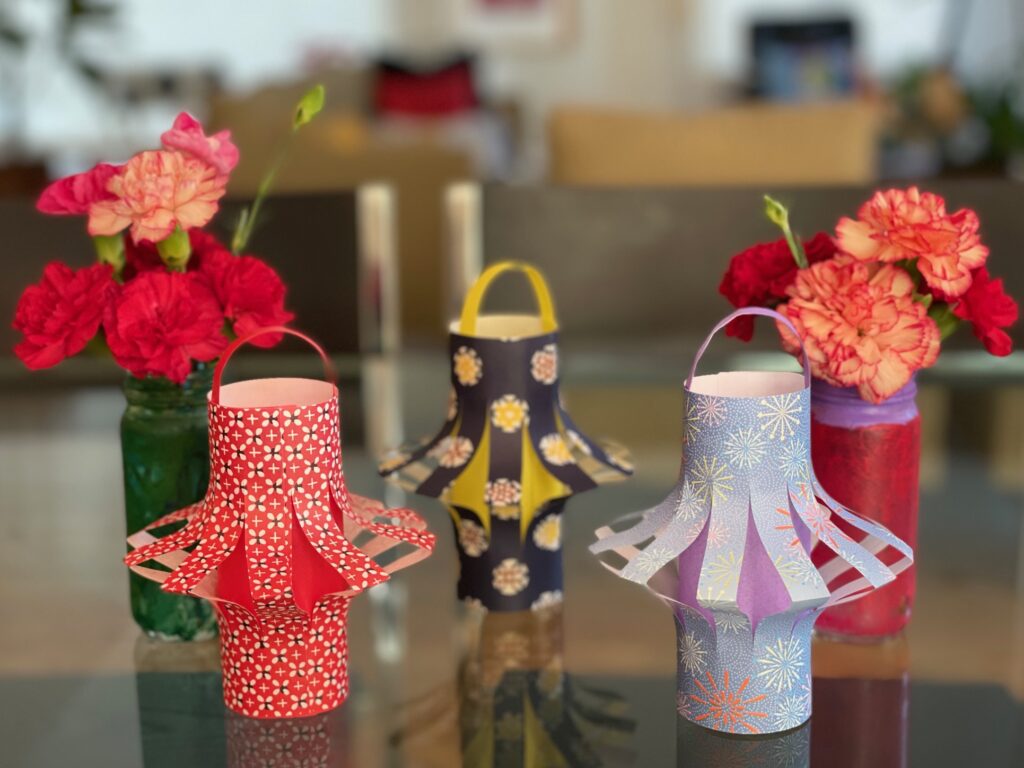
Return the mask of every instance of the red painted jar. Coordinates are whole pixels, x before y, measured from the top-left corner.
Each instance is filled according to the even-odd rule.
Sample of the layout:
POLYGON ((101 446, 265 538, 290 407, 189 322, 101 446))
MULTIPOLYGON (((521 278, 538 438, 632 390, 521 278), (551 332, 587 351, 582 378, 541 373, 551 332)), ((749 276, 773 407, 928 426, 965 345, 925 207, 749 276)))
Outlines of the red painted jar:
MULTIPOLYGON (((815 379, 812 386, 812 455, 815 472, 821 484, 837 501, 865 517, 879 522, 912 547, 916 547, 919 504, 919 473, 921 446, 921 424, 916 402, 916 385, 913 380, 881 404, 873 404, 860 398, 855 388, 839 388, 815 379)), ((892 583, 856 601, 825 610, 816 623, 816 630, 835 636, 868 639, 890 636, 902 630, 909 621, 915 592, 915 570, 912 565, 892 583)))

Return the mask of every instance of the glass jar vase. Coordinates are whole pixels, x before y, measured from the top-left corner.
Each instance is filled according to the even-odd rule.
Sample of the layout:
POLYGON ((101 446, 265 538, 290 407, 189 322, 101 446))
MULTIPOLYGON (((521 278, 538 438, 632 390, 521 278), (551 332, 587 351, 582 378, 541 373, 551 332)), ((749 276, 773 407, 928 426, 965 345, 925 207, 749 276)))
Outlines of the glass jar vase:
MULTIPOLYGON (((126 378, 123 388, 127 403, 120 423, 124 478, 126 529, 128 534, 135 533, 164 515, 200 500, 205 494, 209 477, 207 397, 212 381, 212 366, 199 364, 181 386, 163 378, 126 378)), ((130 573, 130 592, 132 615, 139 626, 148 636, 168 640, 196 640, 209 638, 216 634, 216 623, 210 604, 193 596, 164 593, 159 584, 130 573)))

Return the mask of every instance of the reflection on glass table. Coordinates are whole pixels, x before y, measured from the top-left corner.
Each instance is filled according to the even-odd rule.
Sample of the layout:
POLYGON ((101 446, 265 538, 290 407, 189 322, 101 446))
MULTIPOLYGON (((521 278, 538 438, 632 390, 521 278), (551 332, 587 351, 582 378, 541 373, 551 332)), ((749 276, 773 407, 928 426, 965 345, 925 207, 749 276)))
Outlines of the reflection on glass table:
POLYGON ((410 704, 402 723, 392 737, 392 743, 410 742, 452 726, 456 711, 462 764, 479 768, 523 766, 625 766, 635 764, 631 746, 634 727, 624 698, 615 692, 588 684, 565 672, 563 650, 563 611, 557 606, 539 611, 485 614, 473 609, 468 614, 463 633, 464 651, 456 684, 457 706, 452 706, 451 686, 445 686, 410 704))
MULTIPOLYGON (((532 640, 505 645, 497 639, 524 631, 491 614, 485 622, 454 600, 457 559, 447 511, 430 499, 387 497, 390 504, 409 503, 441 534, 435 555, 355 607, 350 638, 353 693, 341 710, 288 728, 238 723, 223 711, 216 643, 169 645, 140 640, 130 616, 123 566, 124 540, 117 420, 124 403, 117 389, 0 391, 0 505, 0 764, 29 768, 56 766, 221 766, 276 756, 283 760, 317 756, 328 765, 419 767, 500 764, 501 755, 558 754, 566 765, 700 766, 711 742, 704 731, 679 730, 676 707, 674 622, 658 601, 609 575, 587 551, 595 529, 625 512, 658 503, 678 473, 679 408, 678 367, 661 374, 657 358, 639 354, 623 360, 577 358, 566 397, 574 414, 596 435, 614 435, 632 449, 639 471, 636 479, 571 500, 564 541, 565 595, 561 618, 532 640), (59 467, 41 481, 40 467, 59 467), (560 688, 553 705, 544 693, 560 688)), ((1018 767, 1024 764, 1024 547, 1021 523, 1024 489, 1024 386, 973 372, 959 379, 922 381, 923 450, 917 605, 905 638, 869 646, 815 642, 810 766, 1018 767)), ((442 354, 434 363, 408 354, 401 371, 403 423, 409 436, 430 432, 445 398, 448 374, 442 354)), ((380 496, 388 492, 375 474, 375 456, 358 444, 346 442, 346 479, 355 493, 380 496)))

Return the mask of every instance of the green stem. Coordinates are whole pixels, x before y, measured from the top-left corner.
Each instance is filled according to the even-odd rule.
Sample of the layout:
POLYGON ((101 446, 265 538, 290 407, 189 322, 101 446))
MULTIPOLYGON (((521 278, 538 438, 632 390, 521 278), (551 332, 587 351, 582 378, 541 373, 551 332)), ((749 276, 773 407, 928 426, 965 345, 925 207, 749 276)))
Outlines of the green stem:
POLYGON ((288 154, 293 137, 297 131, 293 128, 285 140, 272 165, 261 181, 254 199, 251 205, 242 211, 233 237, 231 250, 236 255, 240 254, 245 248, 251 236, 255 222, 262 206, 264 200, 272 188, 274 181, 288 154))
POLYGON ((928 310, 928 314, 936 324, 940 332, 940 337, 943 342, 956 331, 960 324, 960 319, 954 314, 950 305, 945 303, 938 302, 933 304, 928 310))
POLYGON ((231 251, 237 255, 244 250, 250 238, 263 202, 272 187, 277 174, 285 160, 295 135, 302 127, 310 122, 323 108, 325 96, 324 86, 317 84, 307 91, 300 100, 293 115, 290 133, 285 138, 274 162, 261 181, 255 198, 250 206, 241 212, 232 241, 231 251))

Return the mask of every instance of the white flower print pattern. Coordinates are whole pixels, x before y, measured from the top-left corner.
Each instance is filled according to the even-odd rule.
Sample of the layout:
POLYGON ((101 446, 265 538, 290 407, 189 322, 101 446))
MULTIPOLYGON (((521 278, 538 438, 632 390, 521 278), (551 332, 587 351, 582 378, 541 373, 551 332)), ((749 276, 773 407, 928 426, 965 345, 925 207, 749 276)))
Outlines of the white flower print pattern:
POLYGON ((521 497, 521 486, 519 482, 511 480, 507 478, 500 478, 493 481, 488 482, 485 487, 484 498, 488 504, 499 506, 506 506, 518 504, 521 497))
POLYGON ((540 611, 560 605, 563 601, 563 594, 561 590, 552 590, 543 592, 534 600, 530 607, 531 611, 540 611))
POLYGON ((561 519, 559 515, 555 514, 551 514, 546 517, 535 526, 533 534, 533 540, 537 547, 544 550, 553 551, 557 551, 561 546, 561 519))
POLYGON ((211 479, 206 500, 154 522, 155 529, 175 519, 186 521, 186 526, 130 553, 125 560, 136 565, 169 553, 180 553, 179 564, 166 578, 165 585, 174 592, 190 593, 234 553, 242 554, 250 604, 244 607, 227 599, 218 604, 226 705, 244 715, 257 717, 310 716, 338 706, 348 693, 345 618, 352 594, 387 579, 387 573, 346 537, 368 533, 359 546, 381 552, 379 535, 411 545, 425 553, 433 547, 433 536, 422 529, 423 521, 410 510, 389 510, 386 525, 361 512, 371 504, 345 491, 340 464, 339 419, 336 394, 329 402, 301 408, 232 408, 215 404, 210 405, 211 479), (293 574, 311 556, 343 578, 345 587, 312 584, 313 591, 345 588, 349 594, 314 594, 311 610, 295 605, 293 574), (309 551, 295 551, 288 531, 298 525, 309 551))
POLYGON ((558 372, 558 364, 557 347, 553 344, 548 344, 533 354, 531 358, 531 375, 537 381, 546 385, 551 385, 557 380, 558 372))
POLYGON ((509 597, 516 595, 523 591, 529 584, 529 570, 526 564, 514 558, 507 558, 494 568, 492 574, 492 584, 495 590, 504 596, 509 597))
POLYGON ((488 548, 488 539, 487 534, 484 528, 478 524, 470 520, 463 519, 459 521, 458 532, 458 537, 459 543, 463 551, 471 557, 480 557, 488 548))
POLYGON ((453 356, 453 370, 456 378, 462 386, 474 386, 479 382, 483 374, 483 367, 481 359, 475 350, 462 345, 453 356))
POLYGON ((541 453, 546 461, 555 466, 564 466, 573 463, 572 455, 566 443, 559 434, 555 433, 543 436, 539 442, 541 453))
POLYGON ((450 436, 443 438, 430 453, 437 457, 440 465, 446 468, 457 468, 465 465, 472 455, 474 447, 471 441, 463 436, 450 436))

